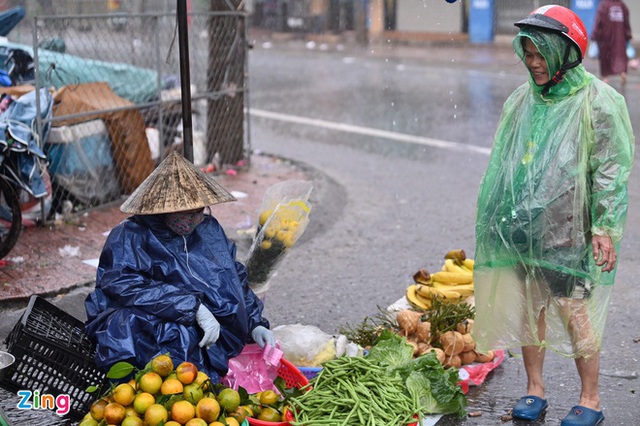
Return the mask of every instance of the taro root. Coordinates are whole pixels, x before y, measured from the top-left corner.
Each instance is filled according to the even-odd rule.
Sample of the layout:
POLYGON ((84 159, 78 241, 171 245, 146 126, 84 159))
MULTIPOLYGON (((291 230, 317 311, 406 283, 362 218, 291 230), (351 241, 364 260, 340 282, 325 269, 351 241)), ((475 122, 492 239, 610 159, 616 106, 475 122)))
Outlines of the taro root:
POLYGON ((474 321, 473 319, 467 319, 463 321, 457 326, 457 331, 462 334, 467 334, 471 333, 472 329, 473 329, 474 321))
POLYGON ((462 334, 463 339, 464 343, 463 352, 470 351, 474 349, 475 349, 476 344, 475 342, 470 334, 462 334))
POLYGON ((476 360, 478 362, 483 363, 492 361, 495 357, 495 353, 493 350, 489 350, 486 354, 484 354, 477 352, 478 356, 476 360))
POLYGON ((470 351, 465 351, 463 352, 459 355, 461 360, 462 365, 465 365, 470 364, 476 361, 477 357, 477 353, 472 350, 468 350, 470 351))
POLYGON ((446 356, 443 350, 439 348, 432 347, 429 351, 434 351, 438 360, 441 364, 444 364, 446 356))
POLYGON ((457 355, 463 351, 464 347, 464 342, 463 335, 456 331, 448 331, 440 336, 440 341, 443 350, 446 355, 457 355))
POLYGON ((408 336, 413 334, 416 330, 421 320, 422 314, 412 310, 408 309, 403 309, 398 312, 396 318, 398 325, 402 331, 404 336, 408 336))
POLYGON ((461 359, 459 355, 450 355, 445 357, 445 363, 442 365, 446 368, 448 368, 453 367, 457 369, 460 368, 462 364, 461 359))
POLYGON ((416 335, 418 342, 420 342, 429 343, 430 341, 431 336, 430 329, 431 331, 431 326, 430 322, 426 321, 423 321, 417 326, 416 335))

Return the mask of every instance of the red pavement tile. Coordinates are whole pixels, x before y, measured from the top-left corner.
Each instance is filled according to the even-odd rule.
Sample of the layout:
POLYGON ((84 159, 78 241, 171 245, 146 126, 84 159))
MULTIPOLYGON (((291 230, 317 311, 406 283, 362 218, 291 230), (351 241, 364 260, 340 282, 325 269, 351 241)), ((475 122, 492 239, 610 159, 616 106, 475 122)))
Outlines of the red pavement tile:
MULTIPOLYGON (((50 295, 66 291, 79 286, 91 285, 95 279, 95 266, 87 264, 86 261, 98 258, 109 230, 128 216, 119 211, 120 201, 119 202, 75 216, 66 222, 58 221, 55 225, 30 227, 23 230, 15 247, 5 258, 0 268, 0 302, 25 300, 33 294, 50 295)), ((213 176, 223 187, 237 195, 239 201, 213 206, 212 213, 220 222, 229 236, 233 238, 238 231, 248 230, 255 226, 265 191, 269 186, 282 181, 292 179, 310 180, 308 176, 300 167, 286 160, 262 155, 255 155, 251 160, 251 165, 245 170, 240 171, 235 175, 222 174, 213 176)))

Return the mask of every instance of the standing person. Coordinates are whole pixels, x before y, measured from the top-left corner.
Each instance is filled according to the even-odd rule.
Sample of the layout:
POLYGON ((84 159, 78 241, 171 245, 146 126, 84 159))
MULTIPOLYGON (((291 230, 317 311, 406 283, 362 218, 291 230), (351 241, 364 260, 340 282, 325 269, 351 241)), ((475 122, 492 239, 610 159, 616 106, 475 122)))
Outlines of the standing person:
POLYGON ((155 356, 168 352, 174 360, 192 362, 206 373, 214 383, 228 372, 228 359, 239 354, 246 343, 255 342, 262 346, 276 344, 267 320, 262 317, 263 305, 248 286, 246 268, 235 259, 236 248, 216 219, 203 211, 211 205, 236 200, 227 191, 174 150, 148 177, 121 206, 122 212, 134 214, 113 229, 105 242, 99 261, 95 290, 86 297, 85 306, 87 314, 86 333, 97 342, 96 364, 106 370, 119 361, 127 361, 141 369, 155 356))
POLYGON ((600 347, 613 285, 618 251, 625 224, 627 208, 627 184, 633 160, 634 138, 623 96, 588 72, 581 64, 588 42, 586 30, 576 14, 564 7, 552 5, 537 8, 529 16, 515 24, 520 30, 513 42, 514 49, 529 71, 529 81, 515 90, 505 102, 488 166, 481 183, 478 197, 474 280, 476 292, 476 321, 473 333, 480 351, 521 347, 527 379, 527 392, 512 410, 513 417, 525 420, 538 420, 548 408, 543 377, 543 363, 547 349, 574 359, 581 384, 579 400, 562 421, 562 426, 595 425, 603 422, 598 386, 600 347))
POLYGON ((630 26, 628 8, 622 0, 601 0, 597 9, 591 39, 597 43, 599 52, 600 75, 604 82, 608 83, 611 76, 619 75, 621 79, 621 84, 624 88, 626 82, 628 63, 629 59, 626 52, 627 44, 632 39, 632 34, 630 26))

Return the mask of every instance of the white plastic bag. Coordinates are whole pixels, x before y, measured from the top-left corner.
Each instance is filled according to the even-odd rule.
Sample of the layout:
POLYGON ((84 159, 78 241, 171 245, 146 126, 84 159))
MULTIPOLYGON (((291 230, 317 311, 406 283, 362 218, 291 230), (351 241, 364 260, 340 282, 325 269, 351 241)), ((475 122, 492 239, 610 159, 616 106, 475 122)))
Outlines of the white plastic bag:
POLYGON ((341 335, 335 337, 322 331, 317 327, 309 325, 295 324, 278 326, 272 330, 284 353, 284 357, 295 365, 305 367, 318 367, 323 362, 335 358, 344 354, 347 346, 347 341, 346 336, 341 335))
POLYGON ((598 58, 599 54, 599 50, 598 45, 596 41, 590 41, 588 49, 588 53, 587 53, 589 58, 594 59, 598 58))

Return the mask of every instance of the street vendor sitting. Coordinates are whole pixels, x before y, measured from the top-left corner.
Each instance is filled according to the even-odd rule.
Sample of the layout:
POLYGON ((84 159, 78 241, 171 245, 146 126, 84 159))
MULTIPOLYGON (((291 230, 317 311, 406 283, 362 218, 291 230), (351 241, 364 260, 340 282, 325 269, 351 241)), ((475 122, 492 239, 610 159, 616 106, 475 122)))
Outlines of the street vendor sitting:
POLYGON ((208 374, 213 382, 227 373, 229 359, 239 354, 247 343, 255 342, 262 347, 276 344, 267 320, 262 317, 263 304, 248 286, 245 266, 235 259, 236 246, 226 235, 220 224, 210 213, 209 206, 236 200, 233 196, 182 156, 173 151, 149 176, 120 207, 123 212, 133 214, 113 229, 105 242, 99 261, 95 290, 84 300, 87 314, 86 334, 97 343, 96 364, 106 370, 119 361, 127 361, 141 369, 155 356, 168 352, 174 360, 189 361, 208 374))

